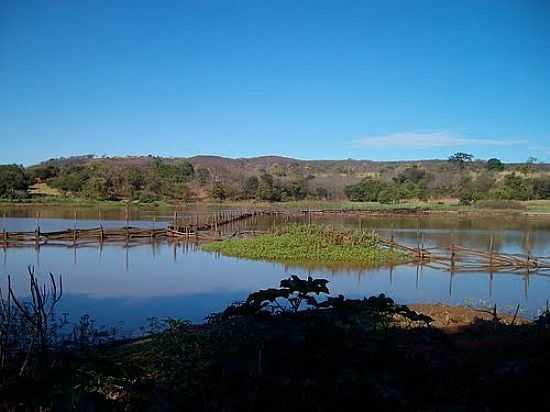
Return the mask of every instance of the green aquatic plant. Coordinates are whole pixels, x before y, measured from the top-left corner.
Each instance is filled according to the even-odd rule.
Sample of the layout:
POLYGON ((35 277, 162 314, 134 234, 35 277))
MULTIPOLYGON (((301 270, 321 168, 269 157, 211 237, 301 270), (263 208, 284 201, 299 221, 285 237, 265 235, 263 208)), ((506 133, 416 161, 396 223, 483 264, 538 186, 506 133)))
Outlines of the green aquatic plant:
POLYGON ((292 224, 279 228, 275 232, 248 239, 233 239, 210 243, 203 246, 204 251, 218 252, 225 255, 253 259, 277 260, 285 262, 317 262, 331 264, 343 264, 373 266, 378 266, 405 262, 411 258, 408 254, 383 245, 376 233, 362 230, 355 230, 339 231, 327 226, 317 225, 292 224))

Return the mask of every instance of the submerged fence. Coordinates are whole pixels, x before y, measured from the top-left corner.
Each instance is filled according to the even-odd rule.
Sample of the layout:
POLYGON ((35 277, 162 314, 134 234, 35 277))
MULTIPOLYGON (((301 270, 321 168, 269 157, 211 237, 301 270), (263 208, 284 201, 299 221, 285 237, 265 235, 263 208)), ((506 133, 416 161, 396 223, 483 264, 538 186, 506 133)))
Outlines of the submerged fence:
MULTIPOLYGON (((288 223, 290 216, 302 216, 307 223, 311 223, 311 214, 319 214, 319 211, 243 210, 222 210, 201 214, 179 214, 175 211, 172 220, 162 222, 152 221, 153 227, 143 228, 130 226, 127 213, 125 226, 117 228, 105 228, 101 222, 101 213, 99 213, 99 227, 85 229, 78 228, 76 210, 73 228, 56 231, 42 232, 38 216, 35 231, 7 231, 3 228, 0 234, 0 248, 39 246, 46 245, 83 246, 92 244, 115 243, 137 244, 159 240, 176 241, 210 241, 265 233, 252 225, 248 228, 238 223, 261 216, 273 216, 273 226, 277 216, 281 216, 281 223, 288 223)), ((386 247, 401 250, 409 254, 413 263, 432 268, 452 272, 506 272, 539 273, 550 271, 550 256, 534 256, 529 253, 521 254, 500 253, 495 250, 493 236, 488 250, 477 250, 452 243, 447 247, 424 247, 423 234, 418 231, 416 247, 395 242, 393 235, 387 240, 379 237, 379 242, 386 247)), ((350 213, 350 211, 332 211, 328 213, 350 213)))
POLYGON ((175 212, 172 222, 161 222, 153 221, 153 227, 147 228, 133 227, 128 224, 128 217, 126 226, 118 228, 105 228, 102 223, 97 227, 85 229, 77 227, 76 212, 74 227, 68 229, 56 231, 41 231, 38 217, 35 231, 6 231, 4 228, 0 234, 0 248, 23 246, 38 246, 56 244, 75 246, 93 243, 122 242, 144 242, 162 239, 178 241, 183 240, 203 240, 216 239, 222 237, 222 228, 233 223, 246 220, 261 215, 271 213, 259 211, 225 210, 209 213, 203 216, 195 215, 179 215, 175 212))

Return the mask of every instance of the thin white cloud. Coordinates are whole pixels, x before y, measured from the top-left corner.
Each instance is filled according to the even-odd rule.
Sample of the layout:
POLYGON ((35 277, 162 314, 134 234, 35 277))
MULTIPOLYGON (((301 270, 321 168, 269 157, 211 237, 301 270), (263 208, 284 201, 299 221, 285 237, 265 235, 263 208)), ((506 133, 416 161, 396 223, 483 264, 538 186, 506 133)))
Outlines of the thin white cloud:
POLYGON ((477 138, 467 138, 445 131, 431 131, 429 132, 404 132, 382 135, 366 136, 356 140, 355 143, 362 146, 377 147, 388 147, 388 145, 415 148, 430 148, 474 145, 497 146, 507 146, 525 144, 526 140, 495 139, 477 138))

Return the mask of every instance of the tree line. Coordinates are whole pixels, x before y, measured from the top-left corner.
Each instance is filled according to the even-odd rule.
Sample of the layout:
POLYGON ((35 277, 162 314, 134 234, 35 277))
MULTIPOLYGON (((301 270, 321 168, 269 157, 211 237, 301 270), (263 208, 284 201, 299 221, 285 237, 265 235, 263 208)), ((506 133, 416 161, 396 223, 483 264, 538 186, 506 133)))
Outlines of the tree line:
POLYGON ((345 194, 350 200, 389 203, 407 199, 418 199, 422 200, 437 199, 448 197, 459 199, 462 204, 469 204, 478 200, 525 200, 550 199, 550 172, 535 168, 533 160, 522 165, 510 167, 504 165, 499 159, 493 158, 483 163, 482 167, 472 165, 473 156, 465 153, 457 153, 449 157, 447 164, 439 166, 431 170, 414 165, 405 168, 382 171, 377 177, 367 177, 356 184, 345 186, 345 194))
POLYGON ((78 162, 48 163, 26 168, 19 165, 0 165, 0 199, 25 199, 29 197, 29 189, 33 184, 42 183, 56 190, 64 196, 100 200, 135 200, 140 202, 201 200, 207 198, 215 200, 257 200, 275 202, 310 199, 322 200, 346 198, 353 201, 372 201, 388 203, 409 199, 427 199, 458 198, 464 205, 477 200, 508 199, 515 200, 550 199, 550 170, 537 166, 532 158, 522 165, 504 165, 499 159, 493 158, 485 162, 473 161, 473 156, 466 153, 455 153, 445 162, 434 165, 424 164, 398 164, 382 166, 377 172, 368 175, 356 176, 352 184, 328 183, 312 174, 274 175, 267 170, 259 170, 254 174, 249 173, 236 176, 206 167, 194 167, 190 161, 158 158, 152 158, 145 164, 136 165, 128 162, 78 162))

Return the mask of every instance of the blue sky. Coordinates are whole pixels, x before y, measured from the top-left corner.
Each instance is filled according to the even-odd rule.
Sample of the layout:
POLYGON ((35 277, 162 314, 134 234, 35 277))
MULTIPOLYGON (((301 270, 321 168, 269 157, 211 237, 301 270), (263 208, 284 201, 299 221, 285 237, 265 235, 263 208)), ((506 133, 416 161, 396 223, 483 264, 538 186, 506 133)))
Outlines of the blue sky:
POLYGON ((31 164, 52 157, 91 153, 102 155, 148 154, 178 156, 209 154, 239 157, 273 154, 309 159, 337 159, 348 158, 382 160, 444 158, 457 151, 467 151, 479 158, 499 157, 506 161, 524 161, 529 155, 550 162, 550 1, 304 1, 63 1, 36 1, 2 0, 0 4, 0 162, 31 164))

